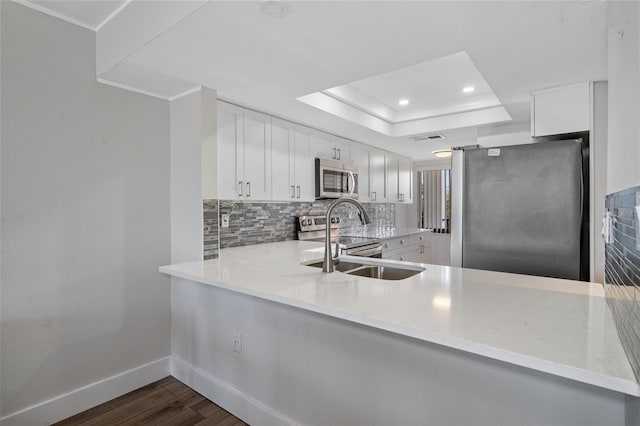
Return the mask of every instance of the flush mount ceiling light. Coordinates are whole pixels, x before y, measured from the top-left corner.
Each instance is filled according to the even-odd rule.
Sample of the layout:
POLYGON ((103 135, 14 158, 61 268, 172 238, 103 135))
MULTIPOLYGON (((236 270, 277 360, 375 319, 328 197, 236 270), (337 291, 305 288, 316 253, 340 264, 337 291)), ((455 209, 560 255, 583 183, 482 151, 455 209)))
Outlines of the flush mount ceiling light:
POLYGON ((398 101, 398 105, 401 106, 405 106, 409 104, 409 100, 407 99, 401 99, 398 101))
POLYGON ((463 93, 471 93, 475 91, 475 87, 471 86, 467 86, 462 89, 463 93))
POLYGON ((431 153, 436 157, 441 158, 451 157, 451 150, 436 150, 431 153))
POLYGON ((261 13, 271 17, 282 17, 288 14, 290 10, 289 5, 283 1, 277 0, 264 0, 261 2, 260 9, 261 13))

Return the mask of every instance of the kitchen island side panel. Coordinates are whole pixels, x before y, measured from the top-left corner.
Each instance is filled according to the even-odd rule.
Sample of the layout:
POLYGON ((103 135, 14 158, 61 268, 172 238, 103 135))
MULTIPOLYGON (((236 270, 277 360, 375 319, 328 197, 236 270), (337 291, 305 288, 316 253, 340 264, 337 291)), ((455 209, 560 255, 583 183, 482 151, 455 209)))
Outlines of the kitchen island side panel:
POLYGON ((342 424, 466 424, 483 425, 506 424, 533 425, 625 425, 625 398, 622 394, 456 350, 222 289, 181 279, 172 285, 172 356, 179 367, 171 371, 175 376, 206 396, 221 401, 223 407, 251 424, 280 424, 293 423, 309 425, 342 424), (233 351, 234 334, 241 334, 242 353, 233 351))

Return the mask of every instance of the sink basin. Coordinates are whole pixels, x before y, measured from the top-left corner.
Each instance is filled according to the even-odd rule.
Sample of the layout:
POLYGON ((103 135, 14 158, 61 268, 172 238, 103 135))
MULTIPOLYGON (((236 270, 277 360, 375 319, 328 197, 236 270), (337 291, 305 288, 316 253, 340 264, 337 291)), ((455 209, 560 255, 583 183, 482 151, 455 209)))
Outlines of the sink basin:
MULTIPOLYGON (((334 260, 334 270, 341 272, 345 272, 353 270, 357 268, 363 267, 364 265, 360 263, 350 262, 346 261, 334 260)), ((322 268, 324 263, 322 260, 320 261, 308 264, 305 266, 310 266, 315 267, 322 268)))
MULTIPOLYGON (((334 259, 334 267, 336 271, 358 276, 386 280, 401 280, 421 273, 425 269, 417 266, 406 268, 398 267, 394 264, 393 266, 388 265, 360 263, 334 259)), ((308 266, 322 268, 323 264, 322 260, 306 264, 304 265, 308 266)))
POLYGON ((355 275, 364 277, 388 280, 401 280, 421 273, 425 269, 419 270, 398 268, 390 266, 370 265, 347 272, 351 275, 355 275))

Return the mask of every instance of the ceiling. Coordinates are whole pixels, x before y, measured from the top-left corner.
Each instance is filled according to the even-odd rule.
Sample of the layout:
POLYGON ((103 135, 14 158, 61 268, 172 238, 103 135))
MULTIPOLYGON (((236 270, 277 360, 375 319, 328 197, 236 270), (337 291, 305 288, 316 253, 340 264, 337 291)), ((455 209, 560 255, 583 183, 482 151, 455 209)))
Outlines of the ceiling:
MULTIPOLYGON (((459 88, 470 83, 476 87, 477 103, 502 107, 512 122, 529 121, 529 94, 531 90, 590 80, 607 80, 607 1, 290 1, 287 16, 271 17, 261 13, 259 1, 215 1, 198 4, 166 28, 134 48, 98 77, 170 99, 201 85, 217 89, 219 97, 282 117, 409 156, 417 160, 431 158, 431 151, 442 147, 475 143, 479 131, 486 137, 487 129, 499 128, 500 124, 466 126, 464 122, 442 118, 469 107, 470 97, 460 99, 459 88), (447 137, 443 142, 416 142, 408 135, 393 137, 298 101, 299 97, 342 87, 357 91, 394 115, 394 120, 415 120, 427 111, 440 119, 433 129, 447 137), (414 99, 408 108, 397 108, 398 97, 414 99), (438 69, 437 64, 448 61, 456 64, 438 69)), ((108 32, 110 24, 101 22, 117 8, 122 16, 133 7, 123 2, 65 2, 39 2, 61 14, 74 12, 74 20, 86 19, 87 25, 98 27, 98 35, 108 32), (78 12, 93 7, 95 13, 78 12)), ((153 19, 153 10, 144 13, 153 19)))

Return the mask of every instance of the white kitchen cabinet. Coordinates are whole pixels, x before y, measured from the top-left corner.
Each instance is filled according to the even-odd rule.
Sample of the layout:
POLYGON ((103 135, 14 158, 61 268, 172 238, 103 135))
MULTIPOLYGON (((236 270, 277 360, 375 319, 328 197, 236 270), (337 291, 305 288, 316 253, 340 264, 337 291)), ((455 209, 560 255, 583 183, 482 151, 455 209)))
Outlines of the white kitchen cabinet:
POLYGON ((272 200, 290 200, 295 198, 294 169, 294 125, 288 121, 272 118, 271 127, 271 154, 272 176, 272 200))
POLYGON ((311 129, 280 119, 272 118, 271 133, 272 179, 272 199, 278 201, 311 201, 315 200, 314 175, 314 158, 311 153, 311 129))
POLYGON ((385 202, 386 200, 386 166, 385 168, 386 157, 385 152, 374 148, 369 150, 369 178, 370 188, 369 186, 370 201, 385 202))
POLYGON ((382 248, 382 258, 384 259, 423 263, 431 263, 432 255, 432 247, 426 231, 401 237, 393 238, 383 241, 382 248))
POLYGON ((312 143, 316 150, 316 156, 319 158, 335 160, 347 163, 351 161, 350 147, 350 143, 348 140, 323 132, 317 130, 313 130, 311 136, 312 143))
POLYGON ((268 200, 271 196, 271 163, 270 159, 271 125, 269 116, 237 107, 220 101, 218 109, 218 190, 220 198, 233 199, 268 200))
POLYGON ((398 158, 398 185, 399 201, 405 203, 413 203, 413 176, 412 163, 410 159, 402 158, 398 158))
POLYGON ((351 155, 352 163, 357 165, 358 169, 358 197, 360 201, 371 201, 370 192, 370 177, 369 170, 370 166, 369 159, 369 150, 365 145, 357 144, 353 144, 351 147, 351 155))
POLYGON ((315 158, 312 152, 311 129, 304 126, 294 125, 293 175, 294 179, 292 184, 294 187, 296 201, 311 201, 315 200, 315 158))
POLYGON ((243 109, 226 103, 219 102, 217 110, 217 130, 218 162, 217 166, 218 188, 218 196, 223 199, 238 199, 241 190, 239 182, 243 180, 243 163, 238 157, 242 155, 243 126, 243 109))
POLYGON ((389 202, 395 203, 400 201, 399 184, 398 176, 399 168, 399 158, 395 155, 387 152, 386 159, 386 201, 389 202))
POLYGON ((564 86, 534 91, 531 94, 531 116, 532 136, 536 137, 586 131, 590 129, 590 121, 591 90, 589 81, 564 86))

